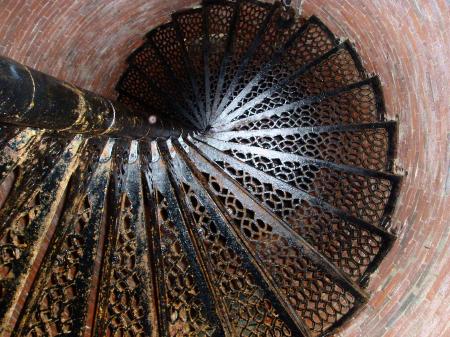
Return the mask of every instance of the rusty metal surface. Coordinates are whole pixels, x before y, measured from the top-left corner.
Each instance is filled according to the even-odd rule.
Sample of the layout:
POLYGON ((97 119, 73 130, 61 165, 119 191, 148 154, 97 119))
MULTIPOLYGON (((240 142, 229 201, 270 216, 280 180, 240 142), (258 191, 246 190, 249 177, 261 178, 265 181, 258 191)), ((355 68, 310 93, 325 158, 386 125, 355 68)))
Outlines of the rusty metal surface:
POLYGON ((203 6, 174 13, 172 21, 149 32, 144 43, 127 60, 129 66, 117 85, 120 105, 5 59, 0 58, 0 173, 0 184, 11 184, 0 208, 0 336, 190 336, 194 337, 245 336, 327 336, 335 333, 363 307, 369 296, 364 288, 396 239, 389 227, 402 178, 394 173, 397 123, 386 120, 380 80, 367 75, 355 50, 348 41, 338 41, 317 17, 304 18, 294 14, 285 1, 274 5, 252 0, 235 1, 207 0, 203 6), (156 117, 156 124, 149 126, 148 117, 156 117))

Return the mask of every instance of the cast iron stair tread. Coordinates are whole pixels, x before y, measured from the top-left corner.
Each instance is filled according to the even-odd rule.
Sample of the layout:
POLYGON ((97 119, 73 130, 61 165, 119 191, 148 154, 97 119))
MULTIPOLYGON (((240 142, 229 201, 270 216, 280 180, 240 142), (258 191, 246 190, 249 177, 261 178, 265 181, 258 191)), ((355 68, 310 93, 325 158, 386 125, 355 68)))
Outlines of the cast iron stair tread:
MULTIPOLYGON (((234 73, 229 72, 227 73, 228 79, 225 79, 225 86, 223 87, 222 96, 216 110, 218 113, 223 110, 228 101, 232 91, 236 85, 238 80, 246 68, 249 68, 249 63, 255 56, 258 50, 263 47, 264 37, 269 33, 271 26, 270 26, 279 15, 281 8, 280 4, 277 3, 269 9, 269 7, 263 21, 261 21, 259 29, 255 32, 250 43, 246 47, 248 48, 242 48, 242 51, 239 55, 241 59, 234 59, 234 62, 237 62, 234 73)), ((240 12, 240 16, 237 24, 239 25, 243 22, 250 21, 248 22, 254 21, 255 18, 243 16, 247 13, 240 12)), ((238 27, 234 30, 237 32, 241 32, 242 30, 238 27)), ((239 44, 236 40, 234 47, 239 44)), ((261 20, 263 17, 261 14, 261 20)))
POLYGON ((48 314, 51 303, 57 303, 64 298, 64 303, 61 308, 62 312, 71 308, 74 315, 74 321, 69 322, 59 319, 57 312, 54 311, 46 317, 55 320, 55 324, 76 333, 82 330, 86 313, 86 305, 90 287, 93 281, 93 271, 94 259, 98 246, 98 241, 104 228, 101 223, 104 212, 109 178, 111 170, 111 161, 106 159, 112 156, 114 141, 109 141, 103 149, 102 141, 94 141, 87 145, 80 158, 84 159, 71 177, 63 203, 53 237, 52 242, 42 261, 34 283, 34 290, 24 303, 19 317, 13 330, 13 336, 20 336, 45 331, 45 322, 41 321, 41 317, 48 314), (94 213, 95 208, 102 210, 94 213), (91 164, 87 159, 91 157, 91 164), (88 237, 93 239, 84 241, 88 237), (76 294, 76 290, 81 292, 76 294), (60 267, 64 264, 65 268, 60 267))
POLYGON ((7 214, 15 211, 19 204, 28 198, 26 193, 30 194, 33 190, 37 188, 51 171, 55 165, 60 159, 69 141, 64 139, 59 139, 55 137, 50 137, 44 134, 33 146, 29 153, 25 155, 21 153, 22 158, 12 164, 13 167, 7 167, 2 178, 2 183, 8 175, 13 174, 14 178, 12 183, 12 187, 7 199, 0 210, 0 214, 7 214))
MULTIPOLYGON (((244 100, 250 100, 247 96, 251 95, 260 82, 271 76, 278 75, 275 72, 287 65, 298 68, 318 58, 337 45, 338 42, 334 36, 317 17, 312 16, 296 31, 291 35, 287 41, 274 41, 275 46, 281 44, 279 48, 268 53, 267 57, 268 61, 264 58, 259 65, 257 64, 258 69, 255 74, 251 73, 246 76, 237 90, 234 88, 229 89, 235 91, 234 95, 227 106, 219 110, 221 118, 225 116, 234 109, 241 105, 244 100)), ((255 71, 253 69, 249 69, 250 73, 255 71)), ((296 69, 290 69, 291 72, 296 69)), ((304 22, 299 19, 297 21, 304 22)))
MULTIPOLYGON (((161 258, 155 271, 158 275, 158 280, 164 286, 159 296, 166 304, 159 307, 166 312, 161 313, 162 325, 165 325, 165 335, 176 335, 178 331, 188 331, 199 336, 202 332, 209 336, 222 336, 223 334, 220 322, 215 309, 215 302, 211 293, 211 288, 208 284, 208 275, 202 271, 202 261, 197 248, 197 240, 192 237, 192 232, 187 230, 179 202, 176 196, 168 165, 164 159, 166 151, 154 143, 152 147, 151 178, 152 184, 151 189, 156 210, 156 222, 159 245, 159 251, 153 253, 161 258), (192 321, 186 320, 186 317, 191 317, 192 321)), ((161 288, 161 284, 157 286, 161 288)))
POLYGON ((14 200, 8 199, 0 213, 0 232, 2 236, 1 247, 5 254, 2 263, 2 275, 10 274, 8 278, 2 278, 0 289, 2 296, 0 300, 0 317, 10 316, 15 307, 21 305, 20 294, 27 289, 27 279, 34 268, 39 268, 42 250, 45 250, 45 242, 47 235, 51 234, 52 221, 55 217, 58 211, 56 206, 62 201, 71 176, 76 169, 79 152, 86 145, 81 136, 76 136, 64 150, 61 156, 47 176, 36 183, 34 189, 21 188, 21 193, 14 200), (37 249, 29 250, 27 247, 36 245, 37 249))
POLYGON ((154 271, 152 260, 152 251, 148 234, 152 232, 147 227, 147 215, 145 211, 143 180, 141 176, 141 160, 137 141, 132 141, 129 150, 129 156, 120 163, 120 176, 116 178, 121 180, 120 189, 115 189, 113 200, 108 201, 113 205, 118 205, 117 210, 111 210, 114 214, 107 247, 104 254, 104 260, 102 268, 102 277, 98 286, 99 292, 96 310, 96 323, 93 329, 95 335, 101 336, 113 334, 127 324, 120 318, 125 315, 134 318, 127 326, 136 331, 148 331, 156 334, 158 327, 150 317, 156 316, 153 290, 155 286, 154 271))
POLYGON ((382 171, 390 171, 393 165, 393 156, 395 149, 394 139, 396 132, 396 122, 380 122, 374 123, 347 125, 338 125, 298 128, 276 129, 266 129, 250 131, 227 131, 208 135, 216 139, 233 142, 244 145, 258 146, 268 150, 272 149, 277 151, 296 154, 347 165, 382 171))
POLYGON ((224 154, 231 156, 238 160, 310 194, 328 200, 333 201, 343 207, 347 212, 368 222, 383 226, 387 224, 391 218, 402 177, 388 172, 360 168, 293 154, 264 149, 259 147, 244 145, 208 138, 193 138, 194 143, 201 141, 224 154))
POLYGON ((337 46, 308 63, 286 73, 282 73, 277 76, 272 76, 272 84, 262 83, 263 88, 254 87, 251 97, 247 100, 241 100, 237 106, 230 106, 230 108, 222 112, 221 116, 225 121, 230 121, 240 115, 250 116, 258 112, 254 111, 262 104, 270 105, 272 108, 278 106, 284 105, 288 100, 302 98, 317 95, 324 91, 332 90, 365 79, 367 76, 353 47, 347 40, 337 46))
MULTIPOLYGON (((312 245, 352 279, 362 285, 366 284, 371 272, 376 269, 386 249, 390 247, 395 237, 379 226, 372 224, 345 210, 330 204, 320 198, 286 183, 236 159, 204 143, 188 141, 189 145, 219 169, 228 175, 230 179, 241 186, 248 192, 247 197, 252 198, 261 203, 265 209, 272 213, 276 217, 290 225, 299 235, 303 237, 312 245), (360 242, 362 240, 369 240, 373 241, 372 251, 365 250, 358 252, 359 244, 353 245, 352 241, 360 242), (337 256, 333 249, 326 251, 332 246, 338 246, 342 253, 337 256), (352 240, 342 240, 348 233, 352 233, 352 240), (324 237, 316 237, 319 227, 324 237), (300 212, 300 208, 305 212, 300 216, 296 217, 300 212), (330 227, 328 222, 339 225, 330 227), (347 259, 351 260, 350 264, 347 259)), ((197 156, 190 156, 194 160, 197 156)))
POLYGON ((196 106, 202 125, 202 129, 207 128, 207 123, 205 105, 203 98, 203 94, 205 90, 203 74, 204 70, 204 15, 204 8, 194 8, 174 13, 171 18, 174 22, 177 35, 183 46, 182 50, 187 70, 190 75, 190 78, 196 99, 196 106), (188 50, 187 46, 191 46, 188 50))
POLYGON ((239 116, 228 122, 222 121, 215 124, 213 132, 229 131, 252 130, 274 128, 303 127, 325 125, 367 123, 373 122, 384 121, 385 114, 379 78, 375 76, 363 81, 355 83, 335 90, 324 92, 317 96, 307 97, 297 101, 273 108, 261 108, 261 112, 255 114, 250 116, 239 116))
POLYGON ((215 93, 212 89, 217 87, 218 76, 224 53, 225 53, 227 40, 224 36, 229 36, 230 27, 235 13, 236 3, 231 3, 227 1, 215 1, 210 4, 204 0, 203 4, 204 12, 203 24, 204 32, 203 36, 204 46, 204 70, 205 102, 205 117, 209 126, 211 122, 212 112, 212 105, 214 101, 215 93), (215 51, 211 52, 214 47, 215 51))
MULTIPOLYGON (((208 32, 211 27, 211 33, 208 40, 211 42, 211 38, 213 38, 216 51, 208 54, 209 58, 208 59, 209 64, 208 69, 210 77, 210 106, 206 109, 210 111, 210 116, 214 115, 220 98, 218 96, 222 88, 226 69, 230 61, 231 53, 235 31, 239 13, 239 2, 233 2, 226 1, 220 4, 223 5, 221 6, 228 5, 225 13, 222 12, 223 8, 217 9, 213 5, 209 5, 205 6, 211 11, 208 13, 214 13, 214 9, 218 11, 216 16, 208 17, 208 32), (224 23, 219 19, 223 16, 226 21, 224 23)), ((213 51, 212 47, 210 50, 213 51)))
POLYGON ((224 214, 230 218, 230 223, 252 249, 272 277, 276 287, 280 288, 296 311, 300 318, 304 320, 312 335, 318 335, 341 324, 350 317, 348 313, 357 310, 359 306, 367 300, 367 296, 363 290, 299 235, 291 229, 288 225, 263 207, 251 197, 243 187, 231 180, 229 176, 206 159, 201 160, 191 150, 188 155, 179 146, 177 153, 183 156, 183 160, 194 173, 199 181, 204 183, 206 188, 224 214), (309 301, 306 297, 302 300, 295 296, 301 293, 302 284, 306 288, 307 278, 313 274, 316 282, 314 287, 319 293, 315 297, 315 307, 331 307, 332 301, 328 301, 331 295, 327 290, 347 298, 341 303, 346 303, 349 307, 343 308, 341 312, 326 315, 321 317, 305 308, 310 308, 309 301), (281 267, 280 260, 287 259, 292 263, 281 267), (310 319, 310 315, 315 316, 319 322, 310 319), (195 155, 195 163, 191 157, 195 155), (287 267, 292 273, 287 273, 287 267))
POLYGON ((11 137, 6 140, 3 146, 0 150, 0 186, 6 178, 16 167, 20 166, 22 162, 26 160, 26 153, 32 148, 36 147, 39 140, 44 132, 37 132, 33 130, 24 130, 11 137))
POLYGON ((260 40, 256 49, 252 54, 248 53, 244 59, 245 63, 241 63, 239 72, 235 76, 227 89, 227 93, 223 99, 221 105, 218 109, 218 113, 222 112, 230 103, 239 97, 245 96, 252 84, 254 78, 261 78, 271 63, 269 61, 274 55, 278 55, 280 46, 282 46, 294 36, 295 36, 307 26, 303 17, 298 17, 294 19, 293 14, 286 11, 281 7, 278 7, 270 19, 270 21, 262 36, 256 38, 260 40))
MULTIPOLYGON (((178 186, 180 197, 184 194, 189 194, 190 190, 194 189, 196 193, 190 193, 208 212, 203 215, 214 219, 214 228, 210 228, 210 236, 215 236, 216 241, 226 240, 225 245, 222 241, 222 249, 232 250, 231 256, 235 266, 227 268, 216 265, 214 272, 209 275, 213 276, 218 274, 223 277, 215 282, 216 290, 221 290, 222 294, 227 300, 227 318, 231 325, 231 335, 235 334, 240 335, 247 332, 260 333, 268 332, 285 334, 285 327, 277 327, 277 325, 287 325, 292 334, 306 337, 310 336, 307 329, 299 319, 273 282, 271 278, 264 270, 262 263, 242 237, 230 224, 229 220, 218 207, 217 202, 211 199, 210 192, 206 191, 204 183, 191 173, 191 167, 177 157, 171 142, 165 156, 173 168, 174 180, 174 186, 178 186), (259 322, 258 327, 242 327, 240 320, 245 320, 245 315, 239 314, 240 309, 249 313, 253 310, 254 312, 263 311, 265 315, 275 320, 270 324, 270 322, 259 322), (251 291, 247 290, 248 285, 236 283, 231 285, 232 289, 226 290, 229 277, 232 284, 235 277, 245 279, 247 283, 253 283, 256 287, 253 291, 262 292, 264 299, 252 299, 251 291), (268 298, 273 306, 273 311, 265 307, 264 302, 268 298), (223 279, 224 273, 228 277, 223 279), (241 307, 238 311, 236 306, 241 307), (259 302, 254 304, 255 300, 259 302)), ((212 249, 213 245, 210 237, 206 239, 206 235, 201 228, 198 234, 206 251, 209 244, 212 249)), ((213 259, 209 264, 220 264, 224 264, 213 259)), ((192 200, 183 200, 193 207, 192 200)), ((244 325, 253 324, 249 322, 244 325)))
POLYGON ((227 43, 227 50, 224 56, 220 70, 219 78, 212 110, 214 115, 218 111, 220 103, 225 94, 228 87, 234 76, 239 69, 241 59, 247 52, 251 53, 256 43, 255 37, 263 33, 267 23, 274 10, 273 5, 253 0, 237 1, 237 9, 227 43))

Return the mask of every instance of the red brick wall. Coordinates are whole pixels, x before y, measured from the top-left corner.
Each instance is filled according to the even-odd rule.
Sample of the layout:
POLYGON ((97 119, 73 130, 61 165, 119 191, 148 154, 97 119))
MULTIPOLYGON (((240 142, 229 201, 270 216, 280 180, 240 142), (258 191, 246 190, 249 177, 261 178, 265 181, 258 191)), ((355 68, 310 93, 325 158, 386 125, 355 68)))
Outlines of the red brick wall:
MULTIPOLYGON (((327 23, 337 35, 346 36, 355 42, 369 70, 381 75, 384 86, 386 103, 390 116, 400 121, 399 157, 398 164, 408 172, 394 219, 394 225, 401 233, 396 245, 373 279, 370 288, 373 295, 369 304, 346 328, 341 336, 377 337, 382 336, 427 337, 450 336, 450 272, 449 221, 450 215, 449 132, 450 33, 450 8, 447 0, 326 0, 305 0, 304 12, 309 15, 314 13, 327 23)), ((111 97, 115 96, 113 87, 123 69, 124 58, 141 42, 140 37, 153 26, 165 20, 169 12, 196 2, 192 0, 53 0, 0 0, 0 53, 55 76, 111 97)))

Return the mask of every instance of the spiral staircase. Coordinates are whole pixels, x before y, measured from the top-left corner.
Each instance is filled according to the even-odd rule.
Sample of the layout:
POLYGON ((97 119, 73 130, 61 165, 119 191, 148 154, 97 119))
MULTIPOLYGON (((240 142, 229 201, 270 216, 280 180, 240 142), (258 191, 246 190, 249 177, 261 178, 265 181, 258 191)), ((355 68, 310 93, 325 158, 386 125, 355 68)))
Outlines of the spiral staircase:
MULTIPOLYGON (((363 307, 369 296, 364 289, 396 237, 388 228, 402 177, 394 173, 396 122, 386 120, 379 78, 367 73, 351 43, 335 37, 317 17, 301 18, 286 4, 244 0, 240 1, 204 1, 202 6, 174 13, 172 21, 148 32, 144 44, 129 56, 127 69, 117 85, 118 101, 129 108, 66 84, 55 84, 58 90, 46 87, 47 76, 8 61, 4 67, 13 74, 31 74, 33 99, 24 105, 26 113, 18 119, 19 104, 14 101, 14 108, 0 115, 0 178, 6 197, 0 210, 0 334, 9 336, 330 336, 363 307), (50 95, 53 103, 37 111, 40 84, 44 102, 50 95), (65 95, 77 94, 74 109, 65 95), (89 116, 76 114, 88 104, 89 116)), ((24 83, 8 91, 10 97, 26 90, 24 83)))

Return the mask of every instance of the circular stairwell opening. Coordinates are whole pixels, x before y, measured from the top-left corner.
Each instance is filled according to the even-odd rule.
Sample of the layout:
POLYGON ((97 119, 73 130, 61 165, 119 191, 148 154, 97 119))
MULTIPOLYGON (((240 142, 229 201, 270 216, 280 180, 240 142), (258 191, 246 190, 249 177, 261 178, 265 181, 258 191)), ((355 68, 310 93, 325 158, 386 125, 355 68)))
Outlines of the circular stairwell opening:
MULTIPOLYGON (((187 200, 188 211, 200 208, 194 216, 193 230, 204 252, 205 273, 213 274, 210 286, 214 295, 221 297, 226 322, 232 335, 329 335, 350 318, 368 298, 363 289, 396 238, 388 228, 401 178, 393 172, 397 122, 387 121, 379 78, 366 72, 352 43, 338 38, 316 17, 304 18, 280 4, 275 5, 254 1, 210 1, 199 7, 176 12, 170 22, 151 30, 142 45, 129 56, 127 69, 118 84, 119 100, 136 109, 157 112, 166 117, 178 119, 198 132, 162 146, 155 145, 154 153, 157 157, 175 145, 182 163, 176 164, 182 183, 181 192, 187 200), (213 243, 221 237, 229 246, 228 229, 242 241, 245 259, 232 268, 238 275, 226 275, 227 256, 214 255, 213 243), (235 303, 243 298, 251 302, 245 283, 254 284, 255 280, 266 282, 255 287, 264 294, 253 309, 275 325, 267 325, 235 303), (240 268, 247 260, 263 273, 250 275, 238 282, 240 268), (222 233, 210 218, 215 212, 223 214, 231 226, 222 233), (207 209, 200 192, 204 187, 216 208, 207 209), (287 312, 292 314, 286 322, 279 318, 287 312), (240 284, 234 288, 228 288, 233 279, 240 284), (191 185, 200 183, 198 191, 191 185)), ((173 308, 175 318, 181 313, 173 308)), ((241 254, 229 251, 234 257, 241 254)))

